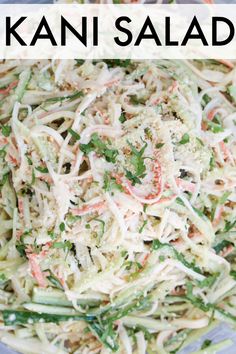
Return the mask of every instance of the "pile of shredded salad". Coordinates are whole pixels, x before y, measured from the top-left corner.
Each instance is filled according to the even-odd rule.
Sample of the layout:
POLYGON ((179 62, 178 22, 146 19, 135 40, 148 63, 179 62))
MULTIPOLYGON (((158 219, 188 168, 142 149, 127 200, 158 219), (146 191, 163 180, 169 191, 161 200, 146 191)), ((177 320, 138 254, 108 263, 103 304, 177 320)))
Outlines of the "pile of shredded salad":
MULTIPOLYGON (((154 61, 107 60, 101 61, 67 60, 23 60, 9 60, 0 62, 0 327, 0 340, 21 353, 40 354, 44 353, 105 354, 115 352, 123 354, 157 354, 175 353, 221 321, 236 326, 236 206, 236 69, 235 62, 210 60, 184 61, 160 60, 154 61)), ((216 344, 206 341, 198 353, 210 353, 231 342, 216 344)))

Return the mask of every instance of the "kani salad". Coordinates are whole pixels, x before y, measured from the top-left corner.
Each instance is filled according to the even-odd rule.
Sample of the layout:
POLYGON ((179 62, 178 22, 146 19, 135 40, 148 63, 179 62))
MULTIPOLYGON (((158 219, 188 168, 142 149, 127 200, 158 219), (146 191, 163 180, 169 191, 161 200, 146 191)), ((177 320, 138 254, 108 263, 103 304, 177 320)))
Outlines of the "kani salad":
MULTIPOLYGON (((235 259, 236 225, 236 71, 234 61, 199 60, 193 61, 156 60, 150 61, 111 60, 98 61, 69 60, 9 60, 0 62, 0 315, 0 340, 21 353, 43 353, 106 354, 114 352, 132 354, 176 353, 222 320, 236 327, 236 263, 235 259)), ((205 342, 199 352, 211 353, 230 342, 216 344, 205 342)))

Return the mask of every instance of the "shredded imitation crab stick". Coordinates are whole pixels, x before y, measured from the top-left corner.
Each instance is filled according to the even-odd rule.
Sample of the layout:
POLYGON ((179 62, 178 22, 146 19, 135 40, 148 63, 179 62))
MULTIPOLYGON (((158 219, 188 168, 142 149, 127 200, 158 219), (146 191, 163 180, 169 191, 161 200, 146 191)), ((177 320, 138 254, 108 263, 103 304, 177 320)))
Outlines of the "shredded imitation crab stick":
POLYGON ((210 111, 207 115, 207 119, 211 121, 212 121, 217 113, 218 109, 214 109, 210 111))
POLYGON ((17 86, 18 82, 19 81, 15 81, 11 83, 10 83, 7 88, 3 89, 0 89, 0 95, 4 95, 4 96, 9 94, 9 93, 13 88, 17 86))
POLYGON ((215 217, 214 218, 213 222, 213 226, 217 226, 220 222, 222 218, 223 210, 224 212, 224 208, 225 207, 221 206, 217 208, 215 217))
POLYGON ((218 63, 219 62, 224 65, 231 69, 235 68, 234 67, 234 64, 229 60, 218 59, 218 63))
POLYGON ((196 184, 193 183, 182 179, 180 178, 176 178, 176 183, 179 188, 183 191, 187 191, 193 193, 195 192, 196 188, 196 184))
POLYGON ((37 258, 38 256, 39 255, 31 253, 33 254, 28 254, 28 257, 31 270, 33 276, 36 280, 37 281, 39 286, 42 287, 46 287, 47 284, 43 274, 39 265, 37 261, 37 258))
POLYGON ((232 245, 230 245, 226 247, 225 246, 224 250, 221 251, 220 254, 222 257, 227 257, 230 253, 234 251, 234 246, 232 245))
POLYGON ((145 198, 137 194, 134 188, 129 181, 126 180, 124 183, 125 186, 130 195, 132 196, 140 202, 144 204, 153 204, 159 201, 161 197, 162 191, 162 175, 161 166, 158 160, 156 158, 153 164, 152 171, 154 175, 153 181, 153 185, 157 192, 148 194, 145 198))
POLYGON ((80 208, 74 209, 71 210, 72 214, 76 216, 81 216, 89 214, 94 212, 101 211, 103 209, 104 209, 106 203, 103 201, 104 202, 100 202, 90 205, 86 205, 80 208))
POLYGON ((229 160, 233 165, 234 163, 234 159, 232 155, 224 142, 225 141, 222 141, 219 143, 221 151, 223 152, 224 158, 224 159, 229 160))

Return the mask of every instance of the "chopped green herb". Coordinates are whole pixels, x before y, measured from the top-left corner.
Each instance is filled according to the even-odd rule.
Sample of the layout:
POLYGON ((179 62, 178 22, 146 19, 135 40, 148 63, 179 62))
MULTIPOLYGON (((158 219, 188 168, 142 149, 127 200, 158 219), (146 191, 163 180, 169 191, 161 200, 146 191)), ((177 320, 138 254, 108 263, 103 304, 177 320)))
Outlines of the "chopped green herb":
POLYGON ((221 124, 215 123, 213 121, 207 120, 207 124, 210 129, 213 133, 218 133, 224 131, 224 130, 221 124))
POLYGON ((100 223, 101 223, 101 233, 100 237, 102 237, 105 231, 105 222, 103 220, 95 218, 96 219, 92 219, 94 220, 100 223))
POLYGON ((232 192, 226 191, 221 197, 219 200, 219 204, 223 205, 227 200, 229 196, 231 193, 232 192))
POLYGON ((211 155, 209 166, 210 164, 210 170, 214 170, 213 169, 216 165, 215 160, 215 158, 212 152, 212 157, 211 155))
POLYGON ((0 187, 1 187, 5 184, 8 179, 9 173, 5 173, 3 176, 1 181, 0 182, 0 187))
POLYGON ((83 331, 84 334, 90 333, 90 328, 89 327, 85 327, 83 331))
POLYGON ((66 249, 70 250, 72 247, 72 245, 70 241, 67 241, 63 242, 54 242, 52 246, 53 248, 62 249, 66 249))
POLYGON ((154 146, 158 149, 162 148, 165 144, 166 143, 158 143, 154 146))
POLYGON ((94 151, 100 155, 104 156, 107 161, 110 162, 115 163, 116 159, 116 158, 118 155, 118 150, 114 149, 109 149, 106 145, 99 137, 97 133, 94 133, 91 138, 90 142, 87 144, 80 144, 80 150, 86 155, 87 155, 91 152, 94 151))
POLYGON ((147 224, 147 220, 146 220, 142 223, 144 224, 140 227, 139 232, 140 233, 142 233, 144 229, 147 224))
POLYGON ((210 220, 213 221, 215 217, 216 207, 217 207, 217 203, 218 202, 214 201, 213 200, 212 205, 210 216, 210 220))
POLYGON ((25 230, 24 232, 16 242, 16 248, 21 257, 26 257, 26 251, 25 251, 27 247, 27 244, 24 243, 24 237, 28 235, 30 235, 32 230, 30 228, 29 230, 25 230))
POLYGON ((225 222, 225 226, 223 232, 228 232, 236 226, 236 220, 235 220, 231 222, 227 220, 225 222))
POLYGON ((126 68, 127 67, 130 65, 131 60, 129 59, 122 60, 120 59, 107 59, 109 60, 104 60, 106 64, 107 64, 109 68, 117 66, 126 68))
POLYGON ((70 214, 68 214, 66 218, 67 224, 72 224, 81 219, 81 216, 74 215, 70 214))
POLYGON ((51 275, 47 276, 47 278, 51 283, 54 286, 59 289, 64 290, 64 289, 61 283, 57 277, 50 271, 52 270, 46 270, 51 273, 49 274, 51 275))
POLYGON ((144 104, 146 103, 146 99, 142 97, 140 98, 137 97, 137 95, 131 95, 130 98, 130 103, 134 105, 144 104))
POLYGON ((1 148, 3 149, 0 149, 0 158, 4 159, 6 157, 6 153, 5 148, 1 148))
POLYGON ((80 140, 80 135, 71 128, 69 128, 68 131, 72 136, 75 140, 80 140))
POLYGON ((180 197, 177 197, 176 199, 176 203, 178 203, 180 205, 184 206, 184 203, 180 197))
POLYGON ((147 128, 144 129, 144 131, 148 139, 152 139, 152 134, 151 129, 147 127, 147 128))
POLYGON ((2 284, 6 282, 7 280, 7 278, 5 274, 4 273, 0 273, 0 284, 2 284))
POLYGON ((132 266, 135 270, 140 270, 144 267, 138 262, 134 261, 126 261, 124 264, 126 270, 131 270, 132 266))
POLYGON ((25 155, 27 160, 27 161, 29 165, 33 165, 33 163, 29 156, 27 154, 25 155))
POLYGON ((36 169, 36 170, 42 173, 48 173, 49 172, 47 167, 43 167, 39 166, 34 168, 36 169))
POLYGON ((127 179, 129 179, 132 183, 133 187, 136 184, 141 184, 141 180, 135 175, 130 171, 126 169, 125 168, 126 173, 125 175, 127 179))
POLYGON ((199 308, 203 311, 206 312, 210 310, 214 305, 209 304, 205 304, 201 298, 196 297, 193 293, 193 284, 191 282, 187 282, 186 285, 187 291, 186 298, 195 306, 199 308))
POLYGON ((26 257, 26 250, 25 252, 27 245, 26 246, 22 240, 19 241, 16 241, 16 248, 21 257, 26 257))
POLYGON ((11 133, 11 126, 7 125, 3 125, 2 128, 2 133, 5 137, 9 137, 9 136, 11 133))
POLYGON ((124 264, 126 270, 130 270, 133 264, 133 262, 131 261, 126 261, 124 264))
POLYGON ((35 178, 35 173, 34 169, 32 170, 32 174, 31 183, 29 184, 33 185, 35 183, 36 177, 35 178))
POLYGON ((112 322, 108 322, 106 326, 100 324, 101 321, 95 322, 97 321, 94 321, 89 324, 89 325, 91 332, 93 332, 99 339, 104 345, 106 347, 115 352, 119 349, 119 346, 116 341, 117 333, 117 331, 114 331, 113 328, 112 322))
POLYGON ((208 348, 212 343, 212 341, 208 339, 204 340, 204 341, 201 346, 201 350, 208 348))
POLYGON ((108 172, 105 172, 104 178, 104 182, 103 189, 107 192, 112 190, 116 190, 123 191, 123 187, 119 184, 117 184, 116 179, 110 176, 108 172))
POLYGON ((230 271, 230 275, 232 276, 235 281, 236 279, 236 271, 235 270, 231 270, 233 271, 230 271))
POLYGON ((52 231, 49 231, 47 232, 51 239, 54 240, 56 238, 56 234, 52 231))
POLYGON ((222 241, 215 246, 213 247, 216 253, 218 254, 223 250, 225 249, 223 248, 226 248, 231 245, 233 245, 233 243, 227 240, 224 240, 222 241))
POLYGON ((211 275, 207 277, 203 280, 201 281, 197 281, 198 286, 201 288, 206 288, 204 287, 211 288, 213 284, 214 284, 216 280, 219 276, 219 273, 217 273, 212 275, 211 275))
POLYGON ((166 243, 162 243, 158 240, 157 239, 152 242, 152 250, 155 251, 164 248, 169 249, 178 261, 179 261, 185 266, 192 269, 196 272, 200 274, 201 274, 201 272, 199 268, 195 266, 193 262, 191 263, 186 260, 182 253, 180 253, 176 250, 174 246, 171 245, 166 243))
POLYGON ((211 101, 211 97, 209 95, 205 94, 202 99, 203 103, 203 107, 204 107, 211 101))
POLYGON ((84 64, 85 60, 81 59, 75 59, 77 65, 81 65, 84 64))
POLYGON ((59 228, 61 232, 65 231, 65 223, 63 222, 61 222, 59 226, 59 228))
POLYGON ((200 145, 203 146, 204 146, 204 145, 203 141, 199 138, 198 137, 196 138, 200 145))
POLYGON ((179 144, 183 145, 189 142, 190 140, 189 136, 186 132, 182 137, 180 141, 179 140, 179 144))
POLYGON ((78 91, 74 93, 74 94, 62 97, 55 97, 47 99, 44 103, 45 104, 49 104, 47 103, 51 104, 52 102, 52 104, 58 102, 62 102, 66 100, 73 100, 78 98, 84 96, 84 93, 82 91, 78 91))
POLYGON ((206 219, 206 215, 199 209, 193 206, 193 210, 196 212, 199 217, 206 219))
POLYGON ((122 251, 121 252, 121 256, 125 258, 128 254, 129 253, 125 250, 124 250, 122 251))
POLYGON ((135 170, 135 171, 133 174, 130 170, 129 172, 126 168, 126 177, 130 180, 132 181, 132 185, 139 184, 141 184, 140 178, 146 177, 145 176, 146 167, 144 163, 144 159, 143 155, 147 146, 147 144, 148 143, 144 142, 144 145, 139 151, 134 147, 135 146, 128 141, 127 141, 131 149, 131 153, 132 155, 130 161, 130 162, 133 166, 135 170))
POLYGON ((125 114, 123 113, 122 112, 119 118, 119 121, 122 123, 124 123, 126 120, 125 114))

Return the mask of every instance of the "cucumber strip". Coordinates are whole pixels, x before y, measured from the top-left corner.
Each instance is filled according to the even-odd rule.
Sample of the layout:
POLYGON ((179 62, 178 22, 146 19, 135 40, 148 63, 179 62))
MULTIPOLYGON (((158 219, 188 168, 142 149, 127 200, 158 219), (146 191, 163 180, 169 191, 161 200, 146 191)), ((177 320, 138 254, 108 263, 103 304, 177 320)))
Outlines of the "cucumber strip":
POLYGON ((31 77, 31 71, 30 69, 26 69, 26 70, 22 72, 19 76, 19 82, 17 87, 15 91, 15 95, 14 96, 16 97, 16 101, 22 102, 21 101, 23 97, 28 84, 31 77))
POLYGON ((199 350, 191 353, 192 354, 214 354, 218 353, 218 351, 226 348, 233 344, 233 341, 231 339, 227 339, 218 343, 211 345, 208 347, 204 349, 199 350))
MULTIPOLYGON (((187 337, 184 341, 181 347, 181 349, 185 348, 190 344, 196 341, 204 335, 205 335, 215 328, 219 323, 217 320, 213 320, 207 327, 199 328, 201 329, 190 330, 187 337)), ((168 346, 168 341, 167 344, 168 346)), ((170 340, 171 342, 171 339, 170 340)))
POLYGON ((28 328, 18 328, 20 329, 16 329, 15 332, 16 337, 21 338, 29 338, 35 335, 35 333, 33 329, 32 330, 28 328))
POLYGON ((185 310, 190 309, 191 305, 192 304, 186 303, 183 304, 165 305, 161 307, 156 311, 155 311, 154 315, 159 315, 167 313, 172 313, 180 311, 184 311, 185 310))
MULTIPOLYGON (((8 252, 9 246, 13 243, 11 238, 11 240, 10 241, 5 244, 5 245, 1 247, 0 252, 0 261, 4 260, 6 257, 8 252)), ((11 221, 13 220, 6 220, 8 221, 6 222, 10 222, 9 227, 10 225, 12 226, 8 229, 12 229, 13 222, 11 221)), ((5 221, 1 221, 1 228, 2 226, 2 225, 5 221)), ((0 230, 0 234, 1 236, 1 232, 0 230)), ((6 230, 5 228, 4 233, 6 230)))
MULTIPOLYGON (((34 287, 33 291, 32 302, 40 304, 51 305, 63 306, 68 307, 73 307, 72 302, 68 300, 67 299, 65 295, 61 290, 55 289, 43 289, 38 287, 34 287)), ((102 301, 106 299, 107 298, 101 299, 85 298, 87 299, 77 299, 77 304, 79 305, 98 306, 101 302, 102 301)))
POLYGON ((12 218, 13 218, 13 214, 14 210, 16 207, 16 195, 12 185, 10 182, 10 178, 8 177, 3 186, 1 191, 2 195, 2 202, 4 206, 3 207, 7 214, 12 218))
POLYGON ((214 317, 218 320, 229 323, 230 324, 235 326, 236 324, 236 316, 234 316, 228 312, 220 308, 215 308, 214 313, 214 317))
POLYGON ((31 324, 41 322, 49 323, 51 322, 56 323, 70 321, 68 320, 77 321, 82 321, 91 322, 95 319, 94 316, 78 315, 62 315, 58 314, 40 313, 33 312, 29 311, 19 310, 3 310, 2 312, 4 323, 7 326, 27 324, 31 324))
POLYGON ((164 346, 167 351, 169 352, 174 351, 175 353, 177 349, 178 350, 182 348, 185 342, 185 341, 192 332, 192 329, 185 329, 173 336, 165 342, 164 346))
POLYGON ((0 270, 4 270, 3 271, 6 269, 19 266, 20 265, 25 262, 24 261, 22 258, 15 258, 17 259, 12 259, 4 261, 0 261, 0 270))
POLYGON ((28 310, 31 311, 39 313, 55 314, 62 315, 79 315, 82 313, 79 313, 73 309, 71 308, 59 306, 50 306, 32 303, 27 303, 23 304, 23 307, 28 310))
POLYGON ((122 322, 125 326, 130 327, 142 326, 148 329, 158 332, 158 331, 167 330, 174 330, 177 328, 165 321, 157 320, 156 320, 152 318, 145 317, 131 316, 127 316, 121 319, 122 322))
POLYGON ((33 288, 32 302, 41 304, 50 305, 64 306, 68 307, 72 307, 72 302, 68 301, 65 295, 62 291, 55 289, 44 289, 36 287, 33 288))

